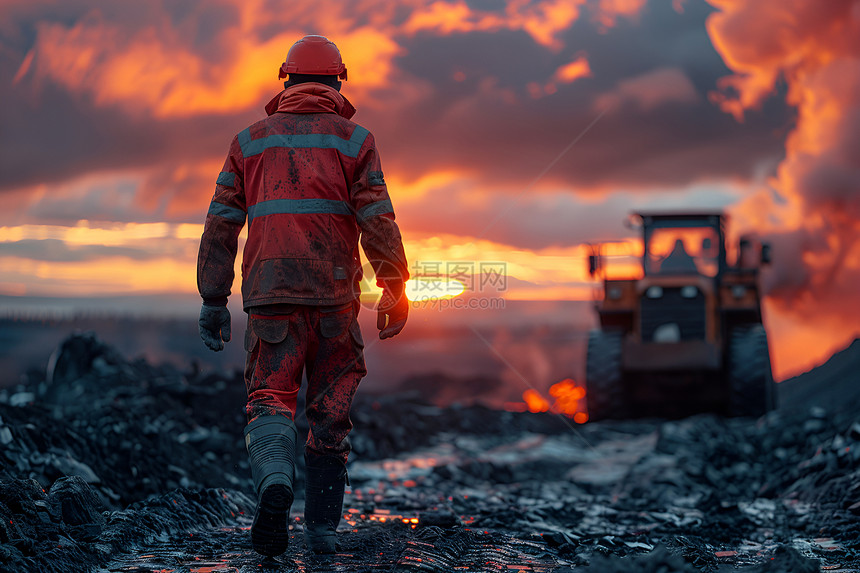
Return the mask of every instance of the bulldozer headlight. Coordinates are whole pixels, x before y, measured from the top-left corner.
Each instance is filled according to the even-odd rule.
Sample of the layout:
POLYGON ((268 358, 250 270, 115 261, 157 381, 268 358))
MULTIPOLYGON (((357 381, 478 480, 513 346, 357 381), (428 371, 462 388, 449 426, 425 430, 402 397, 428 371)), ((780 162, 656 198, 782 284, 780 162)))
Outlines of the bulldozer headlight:
POLYGON ((747 292, 747 288, 742 285, 736 285, 732 287, 732 294, 734 298, 739 299, 743 298, 747 292))
POLYGON ((610 287, 607 292, 607 297, 611 300, 618 300, 622 298, 622 289, 618 287, 610 287))
POLYGON ((680 329, 678 323, 667 323, 661 325, 654 330, 653 338, 654 342, 661 343, 676 343, 680 341, 681 337, 680 329))
POLYGON ((646 297, 653 299, 657 299, 663 297, 663 288, 659 286, 650 286, 646 291, 646 297))
POLYGON ((698 297, 699 290, 694 286, 689 285, 681 288, 680 294, 684 298, 692 299, 698 297))

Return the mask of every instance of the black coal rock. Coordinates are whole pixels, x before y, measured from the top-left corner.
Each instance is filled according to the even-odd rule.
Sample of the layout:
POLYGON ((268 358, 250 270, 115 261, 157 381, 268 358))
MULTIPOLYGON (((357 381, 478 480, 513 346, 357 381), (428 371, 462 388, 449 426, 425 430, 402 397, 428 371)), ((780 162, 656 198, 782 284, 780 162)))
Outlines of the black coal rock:
POLYGON ((595 573, 696 573, 700 570, 693 567, 682 558, 669 552, 665 546, 659 545, 652 551, 643 555, 632 555, 628 557, 606 556, 596 556, 583 571, 595 573))
POLYGON ((761 564, 747 569, 750 573, 783 573, 787 572, 796 573, 818 573, 820 570, 820 562, 816 559, 807 558, 792 547, 784 545, 777 548, 772 559, 761 564))
MULTIPOLYGON (((353 450, 341 541, 347 554, 338 557, 350 571, 496 569, 526 566, 539 570, 644 571, 814 571, 821 562, 842 568, 860 566, 860 425, 851 409, 783 409, 756 420, 698 416, 676 421, 648 420, 575 425, 556 415, 503 412, 480 406, 442 407, 412 393, 375 396, 359 393, 353 405, 353 450)), ((91 335, 76 335, 63 342, 45 375, 28 375, 21 385, 0 391, 0 556, 3 571, 65 571, 107 566, 132 571, 143 546, 171 551, 146 550, 147 555, 172 555, 173 563, 147 563, 144 570, 189 568, 203 550, 219 563, 237 563, 236 569, 256 570, 244 528, 255 506, 243 440, 245 390, 240 372, 204 372, 126 359, 91 335)), ((303 486, 299 467, 295 515, 301 516, 303 486)), ((300 543, 295 550, 311 569, 317 564, 300 543)), ((299 415, 300 431, 307 432, 306 420, 299 415)), ((292 533, 300 539, 301 518, 292 533)))
POLYGON ((122 511, 107 511, 90 485, 77 476, 58 479, 47 495, 34 480, 0 481, 0 557, 3 563, 3 571, 9 573, 37 571, 50 573, 83 570, 104 564, 116 554, 157 539, 224 525, 235 520, 240 513, 253 511, 254 503, 246 496, 238 492, 209 489, 193 491, 177 490, 162 496, 139 502, 122 511))

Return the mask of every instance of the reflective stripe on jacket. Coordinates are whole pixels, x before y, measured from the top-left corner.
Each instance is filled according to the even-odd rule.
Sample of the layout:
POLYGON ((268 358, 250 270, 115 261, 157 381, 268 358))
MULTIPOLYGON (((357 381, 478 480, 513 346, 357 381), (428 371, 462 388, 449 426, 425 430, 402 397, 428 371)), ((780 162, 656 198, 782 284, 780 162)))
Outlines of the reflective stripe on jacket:
POLYGON ((357 298, 357 284, 361 278, 358 248, 359 240, 380 281, 408 279, 406 257, 371 132, 347 119, 355 112, 350 103, 334 89, 319 83, 303 83, 282 91, 266 107, 269 116, 239 133, 232 142, 207 215, 198 258, 198 288, 205 302, 222 305, 230 293, 239 234, 247 218, 249 229, 242 262, 242 290, 244 307, 281 303, 320 305, 341 304, 357 298))

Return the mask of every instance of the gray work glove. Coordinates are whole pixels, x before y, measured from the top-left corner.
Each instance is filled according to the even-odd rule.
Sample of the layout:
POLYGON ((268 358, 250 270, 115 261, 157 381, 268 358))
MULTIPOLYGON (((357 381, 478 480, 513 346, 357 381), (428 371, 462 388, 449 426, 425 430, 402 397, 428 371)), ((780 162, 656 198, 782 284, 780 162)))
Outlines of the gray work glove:
POLYGON ((403 291, 403 282, 398 282, 384 287, 382 296, 377 307, 377 327, 380 331, 379 338, 384 339, 392 337, 400 333, 404 327, 408 318, 409 302, 403 291))
POLYGON ((229 311, 226 306, 209 306, 204 303, 202 307, 198 323, 200 335, 203 341, 208 348, 213 351, 221 351, 224 347, 224 342, 229 342, 231 338, 231 316, 229 311))

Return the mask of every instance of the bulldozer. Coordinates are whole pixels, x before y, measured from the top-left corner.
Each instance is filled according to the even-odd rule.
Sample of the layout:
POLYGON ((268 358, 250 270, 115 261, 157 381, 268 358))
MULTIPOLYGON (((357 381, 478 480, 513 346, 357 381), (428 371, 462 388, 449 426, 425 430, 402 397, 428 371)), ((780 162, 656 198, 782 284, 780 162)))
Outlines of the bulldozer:
POLYGON ((708 412, 728 416, 760 416, 776 407, 775 386, 772 374, 766 331, 763 326, 759 282, 760 268, 770 262, 770 247, 750 237, 740 237, 732 266, 727 263, 726 228, 728 216, 721 212, 689 212, 681 213, 635 213, 630 215, 629 226, 641 229, 644 249, 638 278, 608 279, 600 246, 594 247, 588 261, 591 277, 602 280, 602 292, 594 301, 600 327, 589 334, 586 361, 586 399, 590 421, 648 417, 677 418, 708 412))

